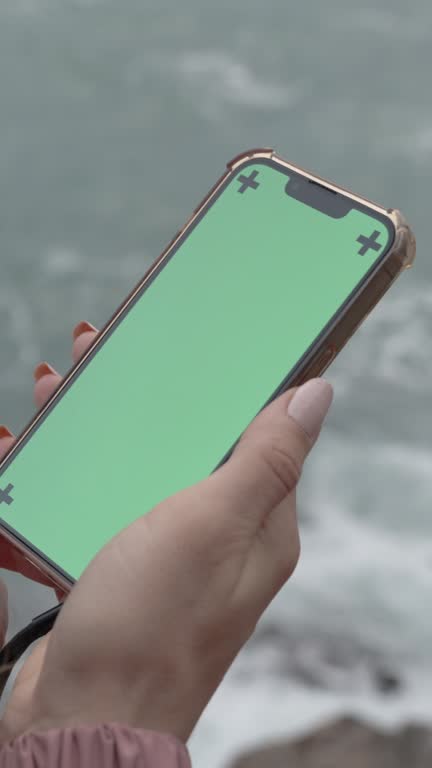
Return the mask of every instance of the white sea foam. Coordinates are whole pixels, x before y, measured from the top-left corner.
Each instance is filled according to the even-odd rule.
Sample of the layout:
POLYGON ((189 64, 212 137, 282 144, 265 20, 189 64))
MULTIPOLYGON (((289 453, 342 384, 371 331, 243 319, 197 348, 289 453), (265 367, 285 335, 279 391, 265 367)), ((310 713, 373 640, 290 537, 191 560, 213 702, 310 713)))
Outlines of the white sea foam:
POLYGON ((228 108, 248 108, 274 110, 284 110, 297 104, 301 95, 301 87, 297 84, 285 84, 263 78, 248 64, 228 52, 217 50, 186 51, 172 61, 172 66, 195 96, 194 103, 201 113, 210 118, 220 115, 220 110, 228 108))
POLYGON ((49 276, 53 277, 59 275, 61 276, 82 271, 84 267, 84 260, 82 254, 77 250, 60 246, 56 248, 49 249, 43 256, 42 263, 42 268, 49 276))
POLYGON ((336 380, 341 392, 358 386, 359 378, 367 379, 369 386, 374 380, 412 393, 429 392, 432 378, 432 356, 430 352, 430 340, 432 333, 432 292, 429 285, 416 282, 403 286, 401 281, 376 308, 355 336, 355 340, 346 347, 332 370, 336 372, 336 380))
POLYGON ((422 165, 432 160, 432 122, 429 115, 422 118, 417 115, 411 119, 405 118, 400 124, 398 128, 388 140, 381 142, 382 150, 385 154, 408 158, 410 162, 422 165))

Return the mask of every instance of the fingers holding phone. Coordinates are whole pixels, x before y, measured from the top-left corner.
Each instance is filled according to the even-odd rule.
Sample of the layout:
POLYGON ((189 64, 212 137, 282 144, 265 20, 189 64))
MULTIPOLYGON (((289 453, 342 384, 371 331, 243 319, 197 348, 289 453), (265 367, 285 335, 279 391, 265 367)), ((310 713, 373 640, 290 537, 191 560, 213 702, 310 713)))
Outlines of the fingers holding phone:
POLYGON ((82 321, 75 326, 72 336, 73 337, 72 358, 74 363, 76 364, 94 341, 97 335, 98 331, 94 326, 87 321, 82 321))
POLYGON ((300 550, 295 510, 295 489, 305 459, 316 439, 332 399, 332 387, 323 380, 314 380, 294 392, 288 392, 263 411, 247 431, 228 462, 210 477, 166 500, 117 535, 95 557, 69 595, 53 629, 42 671, 34 692, 32 725, 36 729, 114 721, 173 734, 186 741, 211 696, 238 652, 252 632, 265 607, 294 570, 300 550))
MULTIPOLYGON (((57 388, 62 380, 61 376, 51 365, 46 362, 42 362, 35 368, 34 375, 35 382, 34 391, 34 401, 37 408, 41 408, 57 388)), ((97 334, 97 329, 86 321, 81 321, 74 329, 73 334, 72 359, 75 364, 79 360, 93 342, 97 334)))
POLYGON ((0 460, 5 456, 15 442, 15 438, 14 434, 10 431, 8 427, 4 425, 0 425, 0 460))

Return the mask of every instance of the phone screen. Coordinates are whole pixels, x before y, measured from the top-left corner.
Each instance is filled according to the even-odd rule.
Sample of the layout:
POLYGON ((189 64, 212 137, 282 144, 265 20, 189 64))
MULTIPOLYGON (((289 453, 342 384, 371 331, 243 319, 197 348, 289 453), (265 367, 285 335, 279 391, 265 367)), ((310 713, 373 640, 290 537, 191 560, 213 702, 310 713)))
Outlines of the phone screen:
POLYGON ((77 579, 94 555, 111 537, 169 495, 210 475, 258 412, 277 390, 372 268, 386 255, 394 237, 391 222, 376 212, 350 200, 344 216, 331 216, 302 202, 285 192, 292 173, 271 160, 254 160, 232 173, 190 230, 184 234, 164 266, 124 310, 108 334, 31 432, 17 453, 6 461, 0 474, 0 517, 13 533, 40 552, 70 578, 77 579))

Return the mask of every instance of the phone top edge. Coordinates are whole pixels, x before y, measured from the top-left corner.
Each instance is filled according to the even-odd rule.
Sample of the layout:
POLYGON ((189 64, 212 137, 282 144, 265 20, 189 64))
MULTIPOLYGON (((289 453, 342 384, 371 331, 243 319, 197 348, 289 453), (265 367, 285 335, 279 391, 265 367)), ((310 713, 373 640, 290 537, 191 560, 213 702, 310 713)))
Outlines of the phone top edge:
POLYGON ((415 237, 404 215, 400 210, 390 207, 385 207, 366 197, 355 194, 346 187, 338 185, 319 175, 290 162, 280 155, 272 148, 257 148, 244 151, 235 156, 226 166, 230 173, 237 173, 239 169, 258 160, 270 160, 286 170, 290 170, 312 181, 325 186, 330 190, 343 195, 358 205, 362 205, 374 211, 389 222, 394 230, 394 244, 402 239, 404 248, 402 268, 407 269, 413 265, 416 253, 416 242, 415 237))
POLYGON ((283 168, 291 170, 317 183, 323 184, 329 189, 343 194, 357 203, 364 204, 378 212, 389 217, 394 209, 385 207, 363 196, 355 194, 346 187, 337 184, 324 177, 287 160, 273 149, 257 149, 243 152, 236 156, 226 167, 231 171, 237 171, 241 167, 257 160, 262 159, 272 160, 283 168))
POLYGON ((278 157, 273 148, 255 148, 247 150, 240 153, 230 160, 226 165, 227 169, 231 171, 237 168, 244 163, 244 161, 250 160, 252 158, 264 157, 267 158, 278 157))

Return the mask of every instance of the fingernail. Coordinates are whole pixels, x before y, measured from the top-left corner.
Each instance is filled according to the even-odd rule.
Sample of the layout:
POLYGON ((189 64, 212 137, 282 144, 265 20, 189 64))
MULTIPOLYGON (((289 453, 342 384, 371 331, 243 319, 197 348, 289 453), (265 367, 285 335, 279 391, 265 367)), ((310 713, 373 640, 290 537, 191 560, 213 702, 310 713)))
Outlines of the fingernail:
POLYGON ((13 435, 7 427, 3 425, 0 425, 0 439, 2 438, 6 438, 13 437, 13 435))
POLYGON ((47 362, 43 362, 35 367, 33 374, 35 381, 39 381, 43 376, 52 374, 57 375, 57 373, 47 362))
POLYGON ((333 389, 330 383, 324 379, 318 378, 310 380, 301 386, 296 392, 289 404, 288 409, 288 415, 301 426, 312 439, 316 438, 319 432, 331 405, 333 397, 333 389))
POLYGON ((97 329, 93 325, 86 321, 81 321, 83 322, 78 323, 76 327, 74 328, 73 333, 73 339, 75 340, 81 335, 86 332, 97 332, 97 329))

